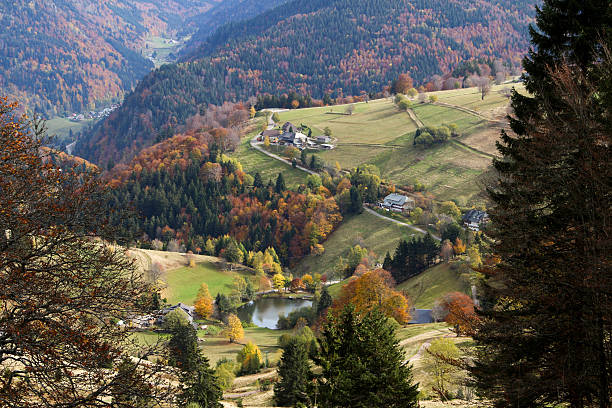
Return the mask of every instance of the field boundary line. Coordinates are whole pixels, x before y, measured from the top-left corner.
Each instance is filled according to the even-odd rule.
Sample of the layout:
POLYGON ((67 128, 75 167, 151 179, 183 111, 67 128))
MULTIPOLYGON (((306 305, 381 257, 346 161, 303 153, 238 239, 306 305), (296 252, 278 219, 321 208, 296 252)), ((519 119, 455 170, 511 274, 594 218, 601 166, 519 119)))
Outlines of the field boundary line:
MULTIPOLYGON (((405 226, 415 231, 423 234, 427 234, 429 232, 414 226, 385 216, 380 214, 373 210, 367 207, 363 207, 367 212, 372 214, 380 218, 394 223, 398 225, 405 226)), ((441 242, 441 238, 435 235, 431 234, 431 236, 436 240, 441 242)))

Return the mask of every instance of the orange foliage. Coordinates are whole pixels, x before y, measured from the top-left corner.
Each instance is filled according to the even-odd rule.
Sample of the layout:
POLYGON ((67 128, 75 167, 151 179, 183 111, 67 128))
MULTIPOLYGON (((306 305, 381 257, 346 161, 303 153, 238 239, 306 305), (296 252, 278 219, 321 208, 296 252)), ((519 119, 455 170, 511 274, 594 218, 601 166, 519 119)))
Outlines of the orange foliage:
POLYGON ((361 277, 353 278, 342 289, 339 298, 334 302, 333 309, 335 312, 341 310, 348 304, 354 305, 358 313, 364 313, 378 307, 386 316, 395 318, 401 325, 407 323, 410 319, 410 309, 411 305, 408 299, 401 293, 393 289, 395 283, 389 272, 383 269, 376 269, 376 270, 365 272, 361 277))
POLYGON ((466 250, 466 246, 460 238, 456 238, 455 243, 453 246, 454 253, 458 255, 464 253, 466 250))
POLYGON ((445 295, 441 303, 442 307, 448 311, 445 321, 454 326, 457 333, 471 334, 473 332, 475 323, 478 319, 477 315, 475 314, 474 303, 470 296, 459 292, 452 292, 445 295))

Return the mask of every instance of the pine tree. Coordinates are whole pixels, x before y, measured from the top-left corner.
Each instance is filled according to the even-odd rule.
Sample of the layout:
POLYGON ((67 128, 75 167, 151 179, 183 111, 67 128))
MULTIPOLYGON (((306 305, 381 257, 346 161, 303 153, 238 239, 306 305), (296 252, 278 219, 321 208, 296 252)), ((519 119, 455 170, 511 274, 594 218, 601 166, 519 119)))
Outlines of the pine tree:
POLYGON ((510 121, 514 135, 504 132, 499 149, 504 158, 493 162, 500 179, 488 189, 495 206, 491 209, 493 248, 494 256, 501 262, 483 269, 487 277, 483 285, 482 323, 474 337, 478 345, 476 365, 471 369, 479 387, 499 406, 533 407, 563 405, 574 407, 610 407, 612 394, 610 374, 612 370, 612 298, 612 273, 610 269, 611 201, 610 163, 611 129, 609 114, 611 106, 612 62, 610 58, 612 14, 608 0, 546 0, 537 16, 538 31, 532 30, 533 50, 525 60, 525 85, 531 96, 512 95, 512 104, 516 117, 510 121))
POLYGON ((222 397, 222 391, 214 371, 209 365, 209 360, 200 354, 199 363, 193 372, 187 373, 183 373, 182 377, 183 387, 183 391, 179 396, 179 401, 181 401, 183 406, 187 404, 194 403, 198 404, 202 408, 219 408, 223 406, 218 402, 222 397))
POLYGON ((194 328, 190 324, 185 326, 178 326, 173 330, 171 338, 168 344, 169 350, 170 352, 168 361, 170 365, 175 366, 186 372, 190 372, 195 371, 200 361, 200 354, 197 343, 197 334, 194 328))
POLYGON ((197 403, 203 408, 217 408, 222 406, 217 402, 222 396, 222 392, 213 370, 210 368, 208 359, 202 355, 197 343, 197 333, 193 326, 190 325, 186 326, 179 326, 174 330, 168 346, 170 350, 169 360, 169 364, 176 366, 181 370, 182 393, 178 396, 183 405, 190 403, 197 403))
POLYGON ((360 194, 358 189, 354 186, 353 185, 350 189, 350 198, 351 202, 350 207, 350 212, 354 214, 359 214, 363 212, 363 204, 361 194, 360 194))
POLYGON ((294 406, 299 402, 310 406, 310 399, 307 386, 311 376, 308 357, 308 351, 306 345, 301 341, 293 337, 283 348, 283 352, 278 371, 280 381, 274 385, 274 392, 276 403, 282 406, 294 406))
POLYGON ((254 181, 253 186, 257 188, 260 188, 264 187, 264 184, 260 173, 258 172, 257 172, 254 177, 254 181))
POLYGON ((276 182, 275 189, 278 194, 282 194, 286 189, 286 185, 282 173, 278 173, 278 176, 276 182))
POLYGON ((333 300, 330 294, 329 293, 327 286, 325 286, 322 290, 320 298, 317 304, 317 314, 320 315, 325 312, 325 310, 331 306, 333 302, 333 300))
POLYGON ((391 257, 389 252, 387 251, 386 255, 383 262, 383 269, 388 270, 386 271, 391 271, 393 260, 391 257))
POLYGON ((347 306, 338 317, 329 316, 329 322, 324 328, 320 344, 320 355, 314 359, 322 368, 319 390, 320 395, 319 406, 324 408, 347 407, 367 408, 372 407, 409 408, 418 406, 418 386, 412 383, 412 368, 404 362, 405 356, 395 337, 395 328, 380 311, 373 311, 359 317, 352 306, 347 306))

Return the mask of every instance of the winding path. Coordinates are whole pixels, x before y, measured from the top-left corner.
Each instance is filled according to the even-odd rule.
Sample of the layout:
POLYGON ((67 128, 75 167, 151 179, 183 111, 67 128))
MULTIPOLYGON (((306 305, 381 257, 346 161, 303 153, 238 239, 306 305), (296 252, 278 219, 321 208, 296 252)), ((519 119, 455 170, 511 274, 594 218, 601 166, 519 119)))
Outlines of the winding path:
MULTIPOLYGON (((375 211, 369 208, 365 207, 364 208, 365 210, 370 213, 380 218, 394 223, 398 225, 405 226, 415 231, 423 234, 427 234, 429 232, 413 225, 396 220, 382 215, 375 211)), ((441 238, 437 236, 432 234, 431 236, 437 241, 441 241, 441 238)))
POLYGON ((507 127, 508 123, 504 121, 495 120, 488 117, 479 112, 462 106, 451 104, 444 102, 436 102, 433 104, 454 109, 467 113, 494 124, 498 125, 502 127, 507 127))
POLYGON ((425 127, 424 123, 421 121, 413 110, 413 109, 410 108, 406 110, 406 111, 412 120, 417 126, 417 128, 421 128, 425 127))

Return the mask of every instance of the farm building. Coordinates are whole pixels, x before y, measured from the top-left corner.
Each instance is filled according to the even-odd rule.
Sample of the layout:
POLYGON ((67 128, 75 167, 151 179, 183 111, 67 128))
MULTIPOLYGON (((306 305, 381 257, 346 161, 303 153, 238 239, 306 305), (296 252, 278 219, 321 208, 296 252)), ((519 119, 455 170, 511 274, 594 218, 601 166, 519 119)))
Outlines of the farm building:
POLYGON ((307 137, 303 134, 298 132, 288 132, 290 133, 285 133, 280 136, 280 141, 285 144, 296 145, 294 146, 300 147, 306 145, 307 141, 307 137))
POLYGON ((479 231, 480 227, 488 222, 489 218, 487 212, 473 209, 468 211, 463 215, 462 219, 465 226, 470 229, 474 231, 479 231))
POLYGON ((161 311, 161 317, 165 316, 172 311, 176 310, 178 308, 182 309, 187 315, 190 322, 193 323, 193 320, 195 312, 195 308, 192 306, 187 305, 183 303, 179 303, 175 305, 168 307, 162 310, 161 311))
POLYGON ((270 139, 274 138, 278 138, 281 134, 281 131, 277 129, 270 129, 262 132, 262 136, 265 138, 266 136, 270 138, 270 139))
POLYGON ((379 206, 386 209, 390 211, 399 212, 409 211, 415 208, 415 204, 414 199, 406 196, 394 193, 391 193, 384 198, 383 202, 379 203, 379 206))
POLYGON ((326 144, 330 143, 331 139, 329 136, 321 135, 323 136, 318 136, 316 137, 316 141, 319 143, 326 143, 326 144))
POLYGON ((436 322, 434 318, 433 319, 432 309, 412 309, 411 312, 412 320, 407 323, 412 324, 423 324, 436 322))

